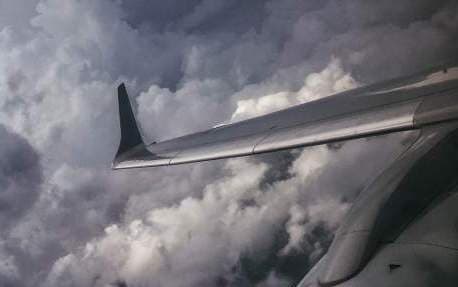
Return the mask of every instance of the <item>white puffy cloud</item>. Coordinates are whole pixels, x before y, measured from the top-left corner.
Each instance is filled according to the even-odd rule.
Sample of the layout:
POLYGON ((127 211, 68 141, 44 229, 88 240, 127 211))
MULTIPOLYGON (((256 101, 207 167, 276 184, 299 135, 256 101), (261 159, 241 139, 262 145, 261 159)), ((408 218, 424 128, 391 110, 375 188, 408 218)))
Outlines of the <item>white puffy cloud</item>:
POLYGON ((350 74, 344 71, 340 60, 333 57, 331 61, 325 69, 320 72, 307 75, 303 85, 298 92, 284 91, 262 96, 258 98, 245 99, 237 101, 237 108, 231 118, 233 122, 273 112, 295 105, 319 99, 347 90, 358 87, 358 83, 354 80, 350 74))
POLYGON ((187 82, 178 90, 174 93, 165 88, 162 89, 154 85, 149 88, 147 92, 143 93, 137 98, 138 107, 138 116, 143 128, 149 138, 157 139, 159 134, 162 139, 185 134, 186 132, 202 130, 207 128, 222 118, 228 113, 228 108, 227 97, 230 91, 226 84, 218 80, 209 79, 201 81, 193 80, 187 82), (157 135, 151 135, 146 131, 154 131, 157 135), (205 117, 202 117, 202 111, 205 111, 205 117))
POLYGON ((80 257, 71 257, 73 263, 67 266, 67 259, 56 263, 48 278, 48 282, 54 281, 56 277, 69 276, 60 280, 78 285, 82 285, 92 278, 100 277, 100 286, 116 281, 116 275, 135 286, 147 285, 164 286, 168 285, 181 286, 215 284, 219 275, 228 273, 237 262, 241 252, 249 247, 257 238, 270 235, 265 225, 263 216, 269 211, 264 208, 249 207, 244 208, 241 203, 244 199, 252 198, 266 168, 263 164, 255 166, 242 160, 228 162, 228 173, 232 175, 223 178, 207 186, 202 199, 187 198, 175 206, 154 209, 149 212, 145 219, 133 220, 123 227, 115 225, 105 228, 105 236, 87 244, 80 257), (99 266, 85 270, 91 275, 81 278, 70 271, 76 266, 99 266), (113 273, 104 271, 111 268, 117 271, 113 273), (243 176, 233 175, 243 170, 243 176))

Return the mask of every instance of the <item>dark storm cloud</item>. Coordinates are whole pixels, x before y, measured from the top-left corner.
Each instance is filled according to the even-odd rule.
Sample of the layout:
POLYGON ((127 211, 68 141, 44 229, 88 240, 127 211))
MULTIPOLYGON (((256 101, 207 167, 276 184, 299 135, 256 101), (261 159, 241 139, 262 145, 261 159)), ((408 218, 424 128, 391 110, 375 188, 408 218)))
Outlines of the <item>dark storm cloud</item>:
POLYGON ((0 237, 0 283, 27 286, 157 286, 285 286, 298 280, 326 249, 334 232, 353 199, 369 180, 403 149, 407 135, 392 136, 257 158, 205 163, 165 169, 148 169, 140 171, 112 172, 108 169, 119 139, 114 89, 119 82, 126 81, 137 110, 137 116, 148 138, 156 140, 206 128, 222 122, 242 119, 322 97, 353 87, 415 71, 454 56, 458 47, 458 7, 455 1, 365 1, 361 0, 339 1, 323 0, 247 1, 235 0, 145 1, 80 0, 0 1, 0 121, 7 129, 0 129, 0 184, 5 188, 0 200, 13 209, 0 209, 0 225, 9 226, 0 237), (301 270, 291 267, 305 264, 301 270))
MULTIPOLYGON (((185 57, 188 49, 202 41, 207 49, 212 46, 212 50, 206 50, 205 61, 200 69, 202 71, 207 67, 213 67, 204 77, 223 77, 228 81, 234 81, 234 74, 224 75, 225 71, 229 71, 252 57, 260 61, 253 61, 245 68, 246 78, 243 85, 262 80, 269 76, 279 68, 301 65, 312 65, 318 62, 322 67, 332 54, 342 59, 343 63, 365 82, 392 77, 418 70, 426 65, 439 62, 451 57, 456 49, 456 27, 444 23, 452 23, 456 4, 451 1, 425 1, 394 3, 394 1, 382 1, 371 3, 364 1, 248 1, 226 1, 218 15, 216 23, 213 23, 213 14, 206 15, 205 10, 214 11, 211 7, 220 7, 220 1, 212 1, 210 5, 205 1, 190 1, 177 6, 172 10, 168 9, 170 4, 151 5, 151 3, 134 1, 133 3, 125 3, 127 18, 138 24, 157 26, 155 14, 167 15, 167 10, 177 13, 164 23, 174 23, 177 33, 181 34, 184 28, 180 21, 201 14, 205 15, 198 29, 184 32, 183 37, 193 37, 198 40, 190 43, 181 43, 183 52, 179 57, 185 57), (148 13, 152 10, 151 17, 139 17, 136 13, 148 13), (202 6, 212 6, 208 9, 198 9, 202 6), (237 61, 237 57, 242 57, 243 61, 237 61), (406 65, 397 65, 400 61, 406 65), (216 48, 218 53, 211 52, 216 48), (226 54, 229 60, 225 61, 226 54)), ((183 65, 170 65, 176 67, 175 72, 169 71, 179 81, 183 75, 183 65)), ((300 72, 299 78, 310 72, 310 67, 300 72)))
POLYGON ((4 125, 0 125, 0 228, 4 231, 8 230, 11 225, 20 220, 21 216, 30 208, 37 198, 41 188, 43 177, 39 157, 37 153, 27 140, 16 134, 6 129, 4 125))
POLYGON ((122 1, 122 7, 126 14, 126 19, 132 26, 157 32, 162 32, 165 30, 183 30, 189 33, 197 33, 195 34, 222 32, 234 34, 246 32, 247 30, 260 28, 262 21, 265 16, 265 0, 243 1, 210 1, 200 0, 180 1, 176 0, 172 1, 151 1, 142 0, 140 1, 122 1))
POLYGON ((30 210, 40 194, 43 182, 43 174, 39 156, 36 150, 29 144, 27 140, 11 131, 4 126, 0 124, 0 227, 2 231, 0 238, 0 281, 3 286, 21 286, 23 283, 20 277, 20 270, 18 270, 14 239, 9 238, 11 229, 22 220, 25 214, 30 210))

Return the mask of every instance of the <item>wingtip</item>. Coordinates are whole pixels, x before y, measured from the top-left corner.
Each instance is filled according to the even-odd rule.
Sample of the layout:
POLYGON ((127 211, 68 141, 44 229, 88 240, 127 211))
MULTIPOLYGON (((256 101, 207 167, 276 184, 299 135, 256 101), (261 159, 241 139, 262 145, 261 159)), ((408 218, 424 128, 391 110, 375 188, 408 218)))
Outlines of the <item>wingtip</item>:
POLYGON ((118 87, 118 89, 117 87, 118 93, 119 95, 123 94, 127 94, 126 86, 125 85, 123 81, 118 87))
POLYGON ((121 138, 119 147, 118 151, 118 155, 127 151, 131 149, 140 144, 143 144, 143 140, 139 130, 137 124, 135 117, 125 85, 122 82, 118 87, 118 97, 119 115, 121 134, 121 138))

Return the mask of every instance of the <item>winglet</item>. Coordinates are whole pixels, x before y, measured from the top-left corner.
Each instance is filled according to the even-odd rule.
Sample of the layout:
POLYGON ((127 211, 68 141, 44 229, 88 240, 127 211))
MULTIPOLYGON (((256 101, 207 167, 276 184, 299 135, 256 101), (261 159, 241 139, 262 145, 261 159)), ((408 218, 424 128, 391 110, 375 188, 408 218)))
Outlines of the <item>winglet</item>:
POLYGON ((119 146, 116 157, 137 146, 144 143, 136 122, 135 118, 126 88, 123 82, 118 88, 118 95, 119 113, 121 134, 121 138, 119 146))

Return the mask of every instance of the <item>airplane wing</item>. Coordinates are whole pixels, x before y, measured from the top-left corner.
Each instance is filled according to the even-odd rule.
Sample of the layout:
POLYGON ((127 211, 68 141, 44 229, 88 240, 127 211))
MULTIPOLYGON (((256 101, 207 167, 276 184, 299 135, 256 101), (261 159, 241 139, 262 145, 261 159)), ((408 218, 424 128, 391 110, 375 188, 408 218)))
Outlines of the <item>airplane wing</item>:
POLYGON ((112 169, 120 169, 172 165, 225 158, 251 155, 293 148, 317 145, 407 130, 418 129, 425 126, 458 119, 458 66, 449 66, 430 70, 416 75, 361 88, 338 94, 259 117, 156 143, 145 144, 139 131, 124 83, 118 87, 118 97, 121 133, 121 139, 118 151, 112 165, 112 169))

